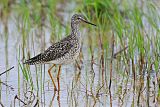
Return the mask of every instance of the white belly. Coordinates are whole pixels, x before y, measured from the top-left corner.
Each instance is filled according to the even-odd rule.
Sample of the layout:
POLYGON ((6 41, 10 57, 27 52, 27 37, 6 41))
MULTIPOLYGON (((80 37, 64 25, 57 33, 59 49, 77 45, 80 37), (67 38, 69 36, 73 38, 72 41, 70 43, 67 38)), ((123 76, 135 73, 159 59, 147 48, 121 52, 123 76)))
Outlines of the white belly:
POLYGON ((73 63, 74 63, 78 56, 79 56, 79 51, 80 51, 79 49, 76 53, 75 52, 73 56, 72 56, 67 53, 66 55, 61 58, 54 60, 53 60, 49 62, 46 63, 50 63, 59 65, 63 64, 62 65, 73 63))

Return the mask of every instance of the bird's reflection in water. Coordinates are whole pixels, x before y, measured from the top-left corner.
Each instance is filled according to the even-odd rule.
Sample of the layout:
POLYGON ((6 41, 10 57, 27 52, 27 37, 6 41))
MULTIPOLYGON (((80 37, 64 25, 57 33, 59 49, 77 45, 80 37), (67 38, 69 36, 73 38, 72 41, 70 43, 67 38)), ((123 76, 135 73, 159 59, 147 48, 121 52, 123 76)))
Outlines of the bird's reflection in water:
POLYGON ((60 90, 58 90, 58 97, 57 95, 58 106, 61 107, 60 104, 60 90))
POLYGON ((60 90, 57 91, 57 92, 54 92, 52 99, 50 103, 49 107, 54 107, 54 103, 56 95, 56 93, 59 95, 57 95, 58 107, 61 107, 60 100, 60 90))

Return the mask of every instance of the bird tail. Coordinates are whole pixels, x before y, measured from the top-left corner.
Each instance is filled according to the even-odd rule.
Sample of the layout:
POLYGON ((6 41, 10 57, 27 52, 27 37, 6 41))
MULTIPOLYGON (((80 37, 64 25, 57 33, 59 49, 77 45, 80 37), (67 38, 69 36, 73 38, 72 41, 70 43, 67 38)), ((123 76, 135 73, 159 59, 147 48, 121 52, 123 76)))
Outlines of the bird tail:
POLYGON ((33 65, 42 63, 44 61, 42 59, 44 58, 42 56, 44 55, 40 54, 36 56, 23 62, 23 64, 33 65))

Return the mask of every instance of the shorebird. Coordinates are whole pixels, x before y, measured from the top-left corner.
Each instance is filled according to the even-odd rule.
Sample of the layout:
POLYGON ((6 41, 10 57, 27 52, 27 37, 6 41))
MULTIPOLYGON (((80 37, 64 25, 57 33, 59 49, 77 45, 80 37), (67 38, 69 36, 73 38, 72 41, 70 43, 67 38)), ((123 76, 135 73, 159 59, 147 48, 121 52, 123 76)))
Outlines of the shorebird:
POLYGON ((32 65, 39 64, 54 64, 49 68, 48 72, 54 86, 54 90, 57 91, 57 88, 51 73, 52 68, 56 66, 56 65, 60 65, 59 66, 57 77, 58 85, 58 89, 60 89, 59 79, 61 68, 62 65, 71 63, 76 60, 79 55, 81 46, 81 42, 82 38, 79 29, 79 24, 82 22, 86 22, 84 23, 90 24, 94 26, 96 26, 96 25, 90 22, 89 22, 85 19, 83 15, 78 14, 74 14, 71 19, 71 31, 70 35, 64 38, 58 42, 55 43, 42 53, 41 53, 34 57, 30 59, 25 61, 24 64, 32 65))

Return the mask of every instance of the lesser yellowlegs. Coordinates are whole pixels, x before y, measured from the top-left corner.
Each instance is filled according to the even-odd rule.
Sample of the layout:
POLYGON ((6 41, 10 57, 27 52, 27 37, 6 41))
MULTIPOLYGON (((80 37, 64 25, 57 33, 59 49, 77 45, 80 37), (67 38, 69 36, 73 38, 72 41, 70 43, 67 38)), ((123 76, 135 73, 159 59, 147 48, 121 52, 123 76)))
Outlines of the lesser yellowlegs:
POLYGON ((57 90, 55 83, 51 74, 51 70, 55 65, 59 65, 59 68, 57 76, 58 86, 58 90, 59 88, 59 78, 61 69, 61 65, 70 63, 74 61, 78 56, 80 52, 81 44, 81 37, 79 29, 79 25, 82 21, 83 22, 96 26, 95 24, 91 23, 86 20, 85 19, 83 15, 75 14, 74 14, 71 19, 71 34, 65 38, 49 47, 47 50, 30 59, 25 61, 24 64, 28 64, 30 65, 52 63, 53 65, 48 71, 50 77, 53 83, 55 91, 57 90))

